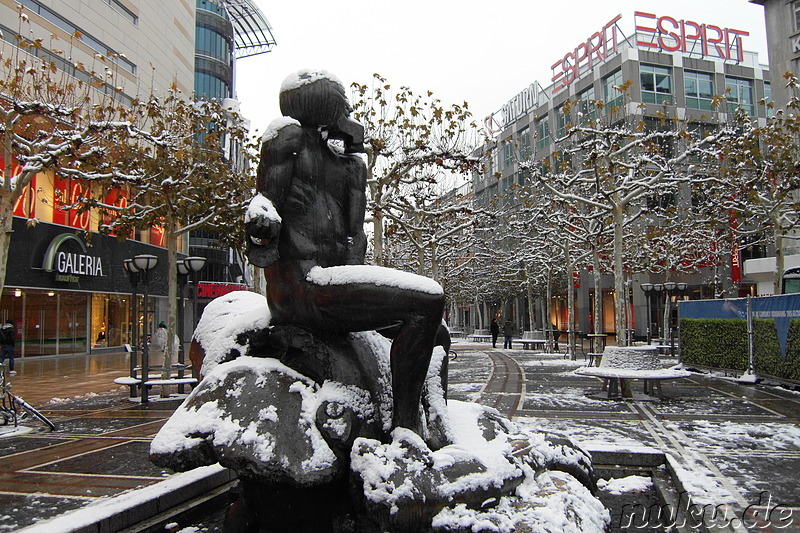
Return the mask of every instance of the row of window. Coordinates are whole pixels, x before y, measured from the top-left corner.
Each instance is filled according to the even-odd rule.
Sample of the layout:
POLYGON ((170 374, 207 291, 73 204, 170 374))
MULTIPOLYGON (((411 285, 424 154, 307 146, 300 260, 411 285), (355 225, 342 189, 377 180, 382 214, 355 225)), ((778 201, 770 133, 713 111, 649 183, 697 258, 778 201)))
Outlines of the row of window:
MULTIPOLYGON (((667 67, 642 64, 640 68, 641 98, 644 103, 661 104, 673 98, 672 70, 667 67)), ((687 109, 712 111, 715 94, 714 87, 714 77, 712 73, 684 70, 684 91, 687 109)), ((741 108, 750 115, 755 114, 754 81, 749 79, 725 77, 727 105, 727 111, 732 113, 741 108)), ((505 141, 493 165, 497 169, 510 167, 516 158, 526 159, 532 155, 532 148, 530 130, 527 126, 519 131, 514 141, 505 141)), ((608 113, 624 104, 624 96, 620 88, 623 82, 621 69, 602 79, 603 96, 602 100, 608 113)), ((595 121, 597 113, 596 98, 594 86, 577 95, 571 116, 582 124, 595 121)), ((545 116, 535 122, 535 145, 537 152, 546 149, 551 143, 550 123, 545 116)), ((570 118, 561 107, 555 110, 555 139, 565 136, 570 118)), ((768 81, 764 81, 765 100, 771 100, 771 87, 768 81)))
POLYGON ((107 57, 124 69, 132 74, 136 74, 136 65, 125 58, 120 56, 113 50, 92 36, 43 5, 34 0, 16 0, 23 6, 31 12, 40 16, 65 32, 69 35, 81 34, 81 42, 100 54, 107 57))

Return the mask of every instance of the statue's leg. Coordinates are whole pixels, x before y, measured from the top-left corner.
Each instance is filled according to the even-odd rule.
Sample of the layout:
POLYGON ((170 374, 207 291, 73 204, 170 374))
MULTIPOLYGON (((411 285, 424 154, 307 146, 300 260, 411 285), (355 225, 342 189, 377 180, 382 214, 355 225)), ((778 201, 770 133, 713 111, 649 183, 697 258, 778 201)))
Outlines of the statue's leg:
POLYGON ((396 330, 391 350, 392 385, 394 402, 393 427, 401 426, 420 432, 420 400, 444 306, 444 296, 410 289, 364 283, 344 284, 312 287, 318 319, 316 326, 325 329, 352 331, 365 331, 394 325, 396 330))

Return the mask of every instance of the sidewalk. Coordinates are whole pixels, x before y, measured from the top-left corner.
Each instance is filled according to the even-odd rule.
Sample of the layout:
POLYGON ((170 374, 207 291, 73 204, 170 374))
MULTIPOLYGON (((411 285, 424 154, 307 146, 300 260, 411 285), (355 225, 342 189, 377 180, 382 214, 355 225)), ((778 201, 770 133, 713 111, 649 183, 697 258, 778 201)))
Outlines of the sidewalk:
MULTIPOLYGON (((800 531, 800 489, 796 481, 800 466, 800 393, 776 387, 743 385, 721 378, 699 376, 662 384, 666 399, 659 402, 632 400, 598 400, 589 396, 601 390, 599 379, 574 375, 571 371, 585 363, 530 351, 492 349, 490 345, 458 341, 452 346, 459 356, 450 365, 449 398, 482 403, 496 408, 522 425, 566 433, 594 455, 597 471, 606 481, 598 495, 612 510, 612 531, 622 531, 634 505, 646 510, 659 503, 651 484, 665 474, 665 465, 619 465, 610 460, 627 454, 639 457, 666 456, 680 483, 679 491, 686 491, 697 503, 717 505, 730 501, 739 513, 750 507, 751 519, 727 524, 723 531, 770 531, 753 525, 767 513, 751 505, 780 506, 771 516, 773 531, 800 531), (774 520, 779 514, 785 519, 781 524, 774 520)), ((15 530, 130 489, 153 485, 170 475, 147 461, 149 441, 182 400, 153 401, 144 406, 128 400, 128 388, 113 384, 113 378, 128 374, 127 354, 97 356, 78 356, 47 360, 19 360, 13 390, 39 408, 60 426, 53 434, 34 421, 26 420, 26 430, 0 437, 0 532, 15 530)), ((631 531, 666 531, 665 527, 636 523, 631 531)), ((193 524, 213 533, 219 525, 193 524)))

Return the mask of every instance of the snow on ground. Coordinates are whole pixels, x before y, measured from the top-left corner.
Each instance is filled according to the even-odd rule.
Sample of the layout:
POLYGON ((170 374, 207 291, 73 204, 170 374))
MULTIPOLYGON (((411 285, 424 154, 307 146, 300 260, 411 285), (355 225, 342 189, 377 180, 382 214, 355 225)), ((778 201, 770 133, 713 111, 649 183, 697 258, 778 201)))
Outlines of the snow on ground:
POLYGON ((724 453, 725 449, 783 450, 800 451, 800 427, 791 424, 779 423, 742 423, 730 421, 718 422, 702 421, 692 421, 691 424, 672 422, 666 424, 667 429, 674 431, 683 431, 694 443, 698 448, 702 448, 705 453, 724 453))
POLYGON ((625 477, 607 480, 603 479, 599 479, 597 483, 598 489, 604 491, 617 495, 630 492, 644 492, 648 490, 653 486, 653 480, 649 477, 633 475, 625 477))

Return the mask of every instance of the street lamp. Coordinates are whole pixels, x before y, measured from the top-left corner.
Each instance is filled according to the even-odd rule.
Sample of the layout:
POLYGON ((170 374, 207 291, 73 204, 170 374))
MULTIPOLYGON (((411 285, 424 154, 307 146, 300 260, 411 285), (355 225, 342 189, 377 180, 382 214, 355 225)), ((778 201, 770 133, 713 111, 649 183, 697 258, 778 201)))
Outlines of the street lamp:
MULTIPOLYGON (((139 280, 139 271, 131 259, 125 259, 123 262, 123 267, 127 274, 132 287, 131 298, 131 318, 130 339, 131 345, 130 368, 130 377, 135 379, 137 360, 137 351, 138 347, 137 342, 138 323, 137 312, 137 287, 139 280)), ((136 384, 130 384, 130 398, 136 397, 136 384)))
POLYGON ((184 263, 189 270, 191 275, 193 287, 192 298, 192 309, 193 311, 192 320, 193 331, 197 324, 197 311, 198 273, 204 266, 207 258, 198 256, 191 256, 184 259, 184 263))
MULTIPOLYGON (((190 270, 183 260, 177 263, 179 292, 178 299, 178 336, 180 340, 178 351, 178 375, 179 379, 184 378, 184 369, 183 367, 185 359, 184 345, 185 341, 184 320, 184 292, 190 270)), ((178 385, 178 393, 181 394, 184 392, 184 386, 182 383, 178 385)))
POLYGON ((651 310, 652 312, 651 303, 651 294, 654 288, 653 284, 649 283, 641 283, 640 286, 644 293, 646 298, 646 303, 647 327, 646 331, 647 339, 647 344, 650 345, 652 341, 652 330, 651 332, 652 323, 651 310))
POLYGON ((675 283, 677 282, 664 282, 664 289, 666 293, 665 315, 669 312, 669 316, 665 316, 665 322, 668 326, 668 330, 670 346, 670 355, 674 358, 674 329, 671 318, 671 304, 673 295, 681 294, 687 287, 687 283, 683 282, 675 283))
POLYGON ((659 314, 660 306, 658 298, 661 294, 664 289, 664 284, 657 283, 653 285, 653 293, 656 299, 656 312, 655 323, 657 327, 656 330, 659 336, 659 338, 663 338, 663 335, 661 331, 661 326, 659 318, 659 314))
POLYGON ((133 257, 133 263, 139 272, 143 286, 143 300, 145 323, 142 362, 141 402, 146 404, 149 400, 148 388, 145 384, 149 377, 149 346, 147 340, 148 318, 148 297, 149 271, 153 269, 158 263, 158 257, 148 254, 142 254, 133 257))

